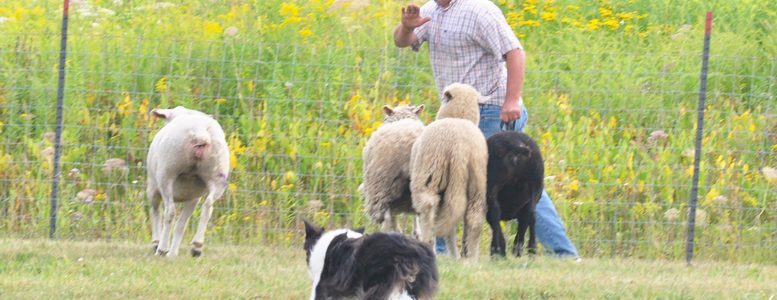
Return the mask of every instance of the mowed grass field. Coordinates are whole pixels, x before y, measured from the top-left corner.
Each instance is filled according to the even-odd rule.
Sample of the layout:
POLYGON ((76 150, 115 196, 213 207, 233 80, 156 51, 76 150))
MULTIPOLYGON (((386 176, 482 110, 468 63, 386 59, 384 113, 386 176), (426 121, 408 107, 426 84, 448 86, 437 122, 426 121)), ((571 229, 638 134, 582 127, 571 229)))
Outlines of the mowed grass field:
MULTIPOLYGON (((309 297, 310 283, 305 264, 305 255, 301 247, 273 247, 262 245, 233 246, 224 244, 208 246, 203 256, 195 259, 184 255, 176 258, 152 257, 149 245, 123 242, 103 242, 0 239, 0 298, 5 299, 304 299, 309 297)), ((626 259, 585 259, 581 262, 538 256, 533 258, 491 260, 483 256, 479 262, 458 262, 445 257, 437 258, 441 284, 437 299, 774 299, 777 295, 777 266, 712 262, 697 262, 690 268, 679 262, 626 259)))

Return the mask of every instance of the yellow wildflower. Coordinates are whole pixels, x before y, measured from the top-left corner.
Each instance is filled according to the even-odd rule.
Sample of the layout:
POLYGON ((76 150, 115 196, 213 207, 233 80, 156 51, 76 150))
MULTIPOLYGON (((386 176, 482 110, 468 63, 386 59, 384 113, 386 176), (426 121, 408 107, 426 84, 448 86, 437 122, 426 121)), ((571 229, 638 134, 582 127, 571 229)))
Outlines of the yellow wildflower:
POLYGON ((526 21, 522 21, 517 25, 521 26, 534 27, 538 27, 540 26, 540 22, 535 20, 524 20, 526 21))
POLYGON ((600 20, 598 19, 591 19, 586 26, 586 30, 591 31, 593 31, 599 28, 600 22, 600 20))
POLYGON ((223 30, 220 24, 216 22, 210 21, 206 21, 203 26, 203 28, 205 36, 210 36, 208 37, 216 36, 220 35, 223 31, 223 30))
POLYGON ((167 83, 167 79, 164 75, 163 77, 159 79, 155 85, 155 90, 160 93, 166 92, 168 89, 167 83))
POLYGON ((140 118, 144 121, 148 121, 149 117, 148 112, 147 114, 149 103, 149 99, 145 97, 139 106, 138 111, 141 117, 140 118))
POLYGON ((580 21, 578 20, 567 17, 563 17, 560 21, 562 23, 573 25, 575 27, 581 27, 582 25, 580 21))
POLYGON ((132 104, 131 97, 127 94, 124 99, 124 100, 117 104, 117 109, 120 116, 126 116, 129 114, 132 109, 132 104))
POLYGON ((279 11, 280 15, 284 17, 284 21, 283 21, 282 25, 293 24, 301 22, 303 19, 299 17, 300 7, 296 5, 283 3, 279 11))
POLYGON ((624 13, 617 13, 616 16, 619 19, 624 21, 628 21, 636 18, 637 16, 638 15, 634 12, 628 12, 624 13))
POLYGON ((611 116, 608 123, 608 127, 611 128, 615 128, 617 125, 617 118, 615 116, 611 116))
POLYGON ((541 15, 541 19, 547 21, 555 21, 557 17, 557 14, 554 12, 543 12, 541 15))
POLYGON ((295 172, 291 171, 287 171, 284 175, 283 179, 284 177, 285 182, 292 183, 296 182, 297 178, 295 172))
POLYGON ((569 190, 577 192, 579 189, 579 181, 576 179, 574 179, 569 185, 569 190))
POLYGON ((287 147, 286 153, 292 160, 296 160, 298 151, 297 149, 297 145, 296 144, 292 144, 287 147))
POLYGON ((235 154, 234 153, 230 153, 230 164, 231 168, 236 169, 238 164, 237 158, 235 154))
POLYGON ((599 10, 600 16, 603 18, 608 18, 613 16, 613 12, 610 8, 606 7, 600 7, 599 10))
POLYGON ((544 144, 550 144, 552 137, 551 133, 550 132, 546 132, 542 134, 543 145, 544 144))
POLYGON ((602 26, 608 27, 612 30, 614 31, 618 29, 620 26, 619 22, 615 19, 609 18, 611 19, 608 19, 603 22, 602 21, 602 26))
POLYGON ((296 5, 292 4, 281 3, 280 12, 279 10, 280 15, 287 18, 291 17, 295 17, 299 15, 300 9, 300 7, 296 5))
POLYGON ((229 147, 234 153, 240 154, 244 154, 247 149, 247 147, 243 145, 239 137, 236 133, 232 133, 232 135, 230 136, 228 141, 229 147))
POLYGON ((237 189, 237 185, 233 183, 230 183, 228 186, 229 191, 231 192, 235 192, 237 189))
POLYGON ((306 38, 313 35, 313 31, 308 28, 304 28, 298 31, 298 32, 301 38, 306 38))
POLYGON ((520 11, 522 12, 532 14, 537 14, 537 9, 535 5, 530 4, 527 2, 528 3, 524 3, 523 6, 524 8, 520 11))
POLYGON ((22 21, 29 12, 26 8, 21 7, 17 7, 14 13, 13 19, 17 21, 22 21))

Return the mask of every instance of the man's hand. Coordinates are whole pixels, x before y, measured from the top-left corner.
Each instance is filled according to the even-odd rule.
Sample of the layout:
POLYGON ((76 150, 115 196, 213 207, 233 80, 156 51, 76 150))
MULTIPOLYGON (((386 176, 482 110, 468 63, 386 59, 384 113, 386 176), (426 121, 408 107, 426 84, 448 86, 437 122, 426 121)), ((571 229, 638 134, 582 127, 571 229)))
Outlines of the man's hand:
POLYGON ((401 25, 405 31, 411 31, 416 28, 426 23, 431 20, 431 17, 420 17, 420 8, 414 4, 410 4, 406 7, 402 7, 402 14, 401 25))
POLYGON ((507 88, 505 98, 500 115, 501 120, 504 122, 509 122, 519 119, 521 115, 521 105, 522 103, 521 94, 524 78, 525 58, 525 54, 523 50, 519 48, 506 52, 505 57, 507 72, 507 88))
POLYGON ((506 123, 519 119, 521 116, 521 104, 522 100, 520 98, 516 100, 506 100, 503 104, 500 114, 500 120, 506 123))

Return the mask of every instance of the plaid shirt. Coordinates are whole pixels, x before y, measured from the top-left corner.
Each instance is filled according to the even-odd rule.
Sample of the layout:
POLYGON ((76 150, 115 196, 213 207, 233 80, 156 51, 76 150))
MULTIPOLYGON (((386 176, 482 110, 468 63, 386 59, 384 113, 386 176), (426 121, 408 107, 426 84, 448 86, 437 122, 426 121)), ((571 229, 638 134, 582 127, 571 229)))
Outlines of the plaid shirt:
POLYGON ((514 49, 522 47, 499 8, 489 0, 452 0, 447 8, 439 7, 434 1, 430 1, 421 7, 420 12, 421 17, 432 16, 431 20, 414 30, 418 40, 411 48, 417 52, 423 42, 428 42, 431 62, 438 91, 441 98, 446 85, 457 82, 472 85, 486 100, 486 104, 502 105, 506 94, 507 84, 507 75, 504 63, 504 54, 514 49))

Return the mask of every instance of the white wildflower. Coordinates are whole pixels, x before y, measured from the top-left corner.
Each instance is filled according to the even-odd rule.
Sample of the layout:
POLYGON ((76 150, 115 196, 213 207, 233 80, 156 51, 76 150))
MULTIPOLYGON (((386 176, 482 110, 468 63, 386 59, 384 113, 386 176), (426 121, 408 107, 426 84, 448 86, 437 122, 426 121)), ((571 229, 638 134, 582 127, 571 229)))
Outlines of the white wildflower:
POLYGON ((766 180, 771 183, 777 183, 777 169, 770 167, 762 167, 761 171, 766 180))
POLYGON ((658 130, 651 132, 651 133, 647 140, 648 140, 649 143, 654 144, 660 143, 662 144, 666 143, 667 137, 668 139, 668 134, 663 130, 658 130))
POLYGON ((685 38, 687 34, 691 31, 692 27, 692 26, 688 24, 683 24, 671 37, 671 39, 676 40, 685 38))
POLYGON ((707 226, 707 214, 704 210, 696 208, 696 215, 695 222, 696 226, 705 227, 707 226))
POLYGON ((116 158, 111 158, 107 160, 106 160, 103 165, 103 172, 106 173, 110 173, 114 170, 125 171, 128 169, 126 162, 122 159, 116 158))
POLYGON ((47 140, 51 142, 52 143, 56 142, 55 141, 56 136, 55 132, 47 132, 42 135, 42 136, 44 140, 47 140))
POLYGON ((713 198, 713 201, 717 203, 717 204, 722 206, 727 204, 728 202, 728 198, 722 195, 716 196, 718 197, 713 198))
POLYGON ((86 203, 90 203, 93 202, 95 197, 98 193, 96 190, 92 189, 85 189, 83 190, 78 192, 76 196, 78 200, 80 200, 86 203))
POLYGON ((668 220, 666 221, 672 222, 676 221, 679 217, 680 215, 680 211, 676 208, 671 208, 665 212, 664 215, 664 217, 668 220))
POLYGON ((224 31, 224 35, 227 36, 232 37, 236 36, 238 32, 238 28, 237 28, 233 26, 229 26, 231 27, 227 27, 224 31))

